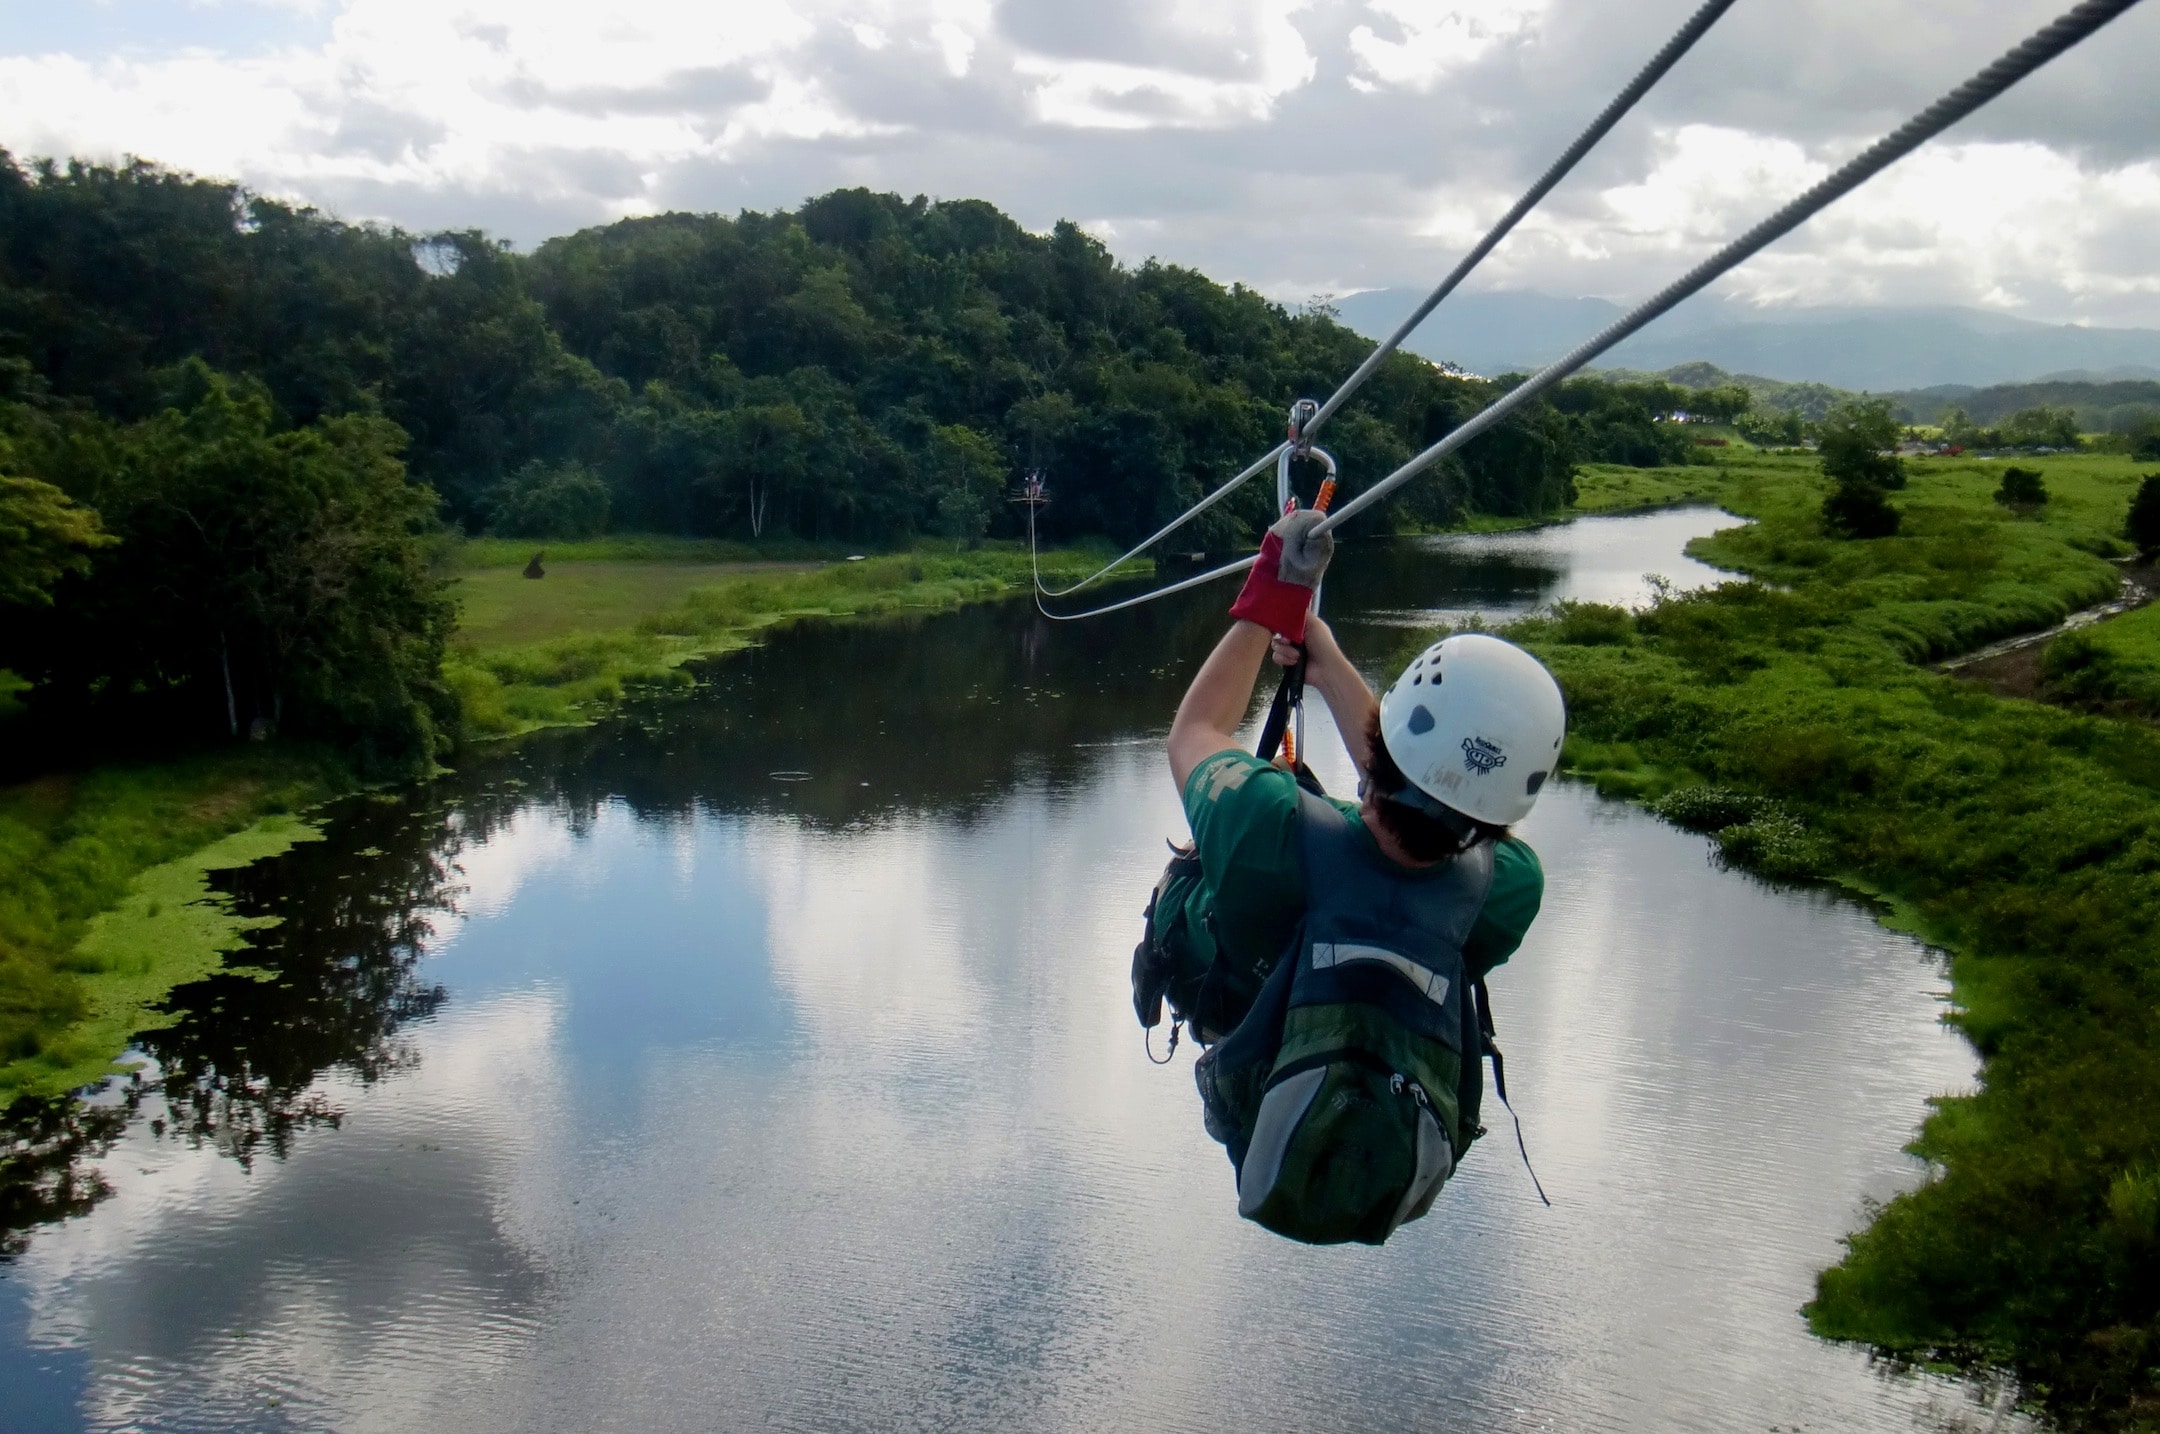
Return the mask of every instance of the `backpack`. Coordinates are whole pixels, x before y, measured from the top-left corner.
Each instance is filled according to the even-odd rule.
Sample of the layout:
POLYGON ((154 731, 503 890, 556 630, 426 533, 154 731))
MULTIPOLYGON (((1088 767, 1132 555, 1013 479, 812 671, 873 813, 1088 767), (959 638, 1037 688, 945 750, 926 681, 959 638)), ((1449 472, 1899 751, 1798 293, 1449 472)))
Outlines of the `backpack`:
POLYGON ((1225 1145, 1238 1172, 1240 1214, 1280 1234, 1306 1243, 1382 1243, 1402 1224, 1423 1216, 1481 1129, 1482 1056, 1491 1050, 1483 991, 1473 994, 1462 950, 1493 881, 1493 849, 1483 842, 1427 875, 1404 877, 1375 867, 1346 817, 1330 803, 1304 793, 1298 818, 1308 906, 1299 930, 1237 1028, 1203 1055, 1195 1068, 1209 1134, 1225 1145))
POLYGON ((1142 1027, 1150 1032, 1161 1023, 1166 1000, 1172 1020, 1169 1049, 1176 1050, 1181 1025, 1204 1045, 1235 1029, 1252 1005, 1269 967, 1253 970, 1224 955, 1206 893, 1200 859, 1194 846, 1172 846, 1172 855, 1151 894, 1145 913, 1143 936, 1134 951, 1131 978, 1135 1012, 1142 1027))

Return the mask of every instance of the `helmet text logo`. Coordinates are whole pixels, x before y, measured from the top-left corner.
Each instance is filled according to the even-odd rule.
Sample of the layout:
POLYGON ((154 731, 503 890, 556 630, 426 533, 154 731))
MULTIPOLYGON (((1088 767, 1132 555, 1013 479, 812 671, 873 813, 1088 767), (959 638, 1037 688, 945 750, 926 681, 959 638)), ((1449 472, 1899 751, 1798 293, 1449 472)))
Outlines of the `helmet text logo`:
POLYGON ((1481 737, 1465 737, 1461 743, 1466 769, 1481 775, 1487 775, 1505 764, 1507 757, 1496 745, 1481 737))

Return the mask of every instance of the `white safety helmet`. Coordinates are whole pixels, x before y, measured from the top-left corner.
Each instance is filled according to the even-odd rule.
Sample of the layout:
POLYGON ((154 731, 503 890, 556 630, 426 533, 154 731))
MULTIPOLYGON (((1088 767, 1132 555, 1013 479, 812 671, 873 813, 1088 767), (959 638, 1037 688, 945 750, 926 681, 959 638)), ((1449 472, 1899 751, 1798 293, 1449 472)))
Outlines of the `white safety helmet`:
MULTIPOLYGON (((1418 792, 1455 812, 1492 825, 1510 825, 1526 816, 1559 761, 1565 729, 1565 704, 1555 679, 1537 659, 1513 644, 1486 634, 1450 636, 1426 649, 1381 697, 1380 734, 1389 755, 1418 792)), ((1408 792, 1412 807, 1425 807, 1408 792)))

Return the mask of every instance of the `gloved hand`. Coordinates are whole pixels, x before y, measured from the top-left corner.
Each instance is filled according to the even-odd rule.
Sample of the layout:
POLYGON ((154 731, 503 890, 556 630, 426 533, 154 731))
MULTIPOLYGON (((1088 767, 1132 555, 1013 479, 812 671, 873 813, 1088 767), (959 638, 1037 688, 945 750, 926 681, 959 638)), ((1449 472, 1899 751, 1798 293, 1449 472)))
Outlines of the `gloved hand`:
POLYGON ((1313 533, 1326 515, 1311 509, 1299 509, 1284 515, 1268 532, 1256 561, 1229 613, 1235 618, 1252 621, 1293 642, 1302 642, 1311 599, 1334 552, 1333 535, 1313 533))

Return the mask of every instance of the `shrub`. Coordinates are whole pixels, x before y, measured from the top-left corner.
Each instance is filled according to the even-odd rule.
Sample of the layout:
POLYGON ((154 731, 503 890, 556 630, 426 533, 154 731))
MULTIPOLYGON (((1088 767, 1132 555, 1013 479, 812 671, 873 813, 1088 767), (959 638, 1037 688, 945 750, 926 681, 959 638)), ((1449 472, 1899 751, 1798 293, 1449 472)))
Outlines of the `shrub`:
POLYGON ((2056 700, 2091 709, 2104 708, 2132 697, 2130 675, 2121 656, 2088 629, 2077 629, 2062 634, 2047 645, 2039 666, 2046 695, 2056 700))
POLYGON ((1834 532, 1853 539, 1873 539, 1895 536, 1900 529, 1902 518, 1899 510, 1889 503, 1882 488, 1864 481, 1849 481, 1840 483, 1824 501, 1822 511, 1824 522, 1834 532))
POLYGON ((1649 809, 1663 819, 1689 830, 1714 833, 1752 820, 1766 808, 1763 799, 1727 786, 1699 785, 1679 788, 1649 804, 1649 809))
POLYGON ((2160 552, 2160 472, 2144 476, 2128 510, 2124 534, 2148 559, 2160 552))
POLYGON ((1553 636, 1560 642, 1587 646, 1624 644, 1630 640, 1633 627, 1633 615, 1625 608, 1615 605, 1564 599, 1553 606, 1553 636))
POLYGON ((1996 503, 2015 509, 2031 509, 2045 504, 2049 498, 2040 471, 2013 466, 2004 471, 2001 482, 1993 496, 1996 503))
POLYGON ((1748 441, 1762 447, 1798 447, 1806 437, 1806 422, 1798 412, 1766 412, 1751 410, 1738 416, 1735 422, 1736 430, 1748 441))
POLYGON ((1825 845, 1810 835, 1798 820, 1782 811, 1770 810, 1752 821, 1727 827, 1716 835, 1721 853, 1727 861, 1782 880, 1797 881, 1819 878, 1825 872, 1829 858, 1825 845))

